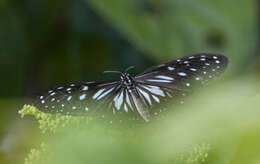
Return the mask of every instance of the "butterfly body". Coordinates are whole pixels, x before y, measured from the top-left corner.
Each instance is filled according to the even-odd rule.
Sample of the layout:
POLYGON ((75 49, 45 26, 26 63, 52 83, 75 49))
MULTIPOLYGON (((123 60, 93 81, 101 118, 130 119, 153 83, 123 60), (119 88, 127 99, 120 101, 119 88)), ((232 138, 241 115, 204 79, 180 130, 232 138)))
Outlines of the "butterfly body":
POLYGON ((90 82, 75 84, 64 86, 51 90, 40 96, 38 106, 42 111, 52 113, 61 113, 71 115, 96 113, 103 116, 101 113, 108 113, 114 115, 122 114, 139 116, 146 121, 150 120, 151 115, 156 115, 160 112, 155 108, 159 105, 170 100, 176 100, 176 98, 185 96, 191 92, 195 86, 199 86, 205 84, 209 80, 217 76, 224 71, 228 63, 228 59, 224 56, 215 54, 195 54, 197 55, 188 56, 159 65, 150 68, 135 77, 126 72, 121 73, 119 81, 107 82, 90 82))

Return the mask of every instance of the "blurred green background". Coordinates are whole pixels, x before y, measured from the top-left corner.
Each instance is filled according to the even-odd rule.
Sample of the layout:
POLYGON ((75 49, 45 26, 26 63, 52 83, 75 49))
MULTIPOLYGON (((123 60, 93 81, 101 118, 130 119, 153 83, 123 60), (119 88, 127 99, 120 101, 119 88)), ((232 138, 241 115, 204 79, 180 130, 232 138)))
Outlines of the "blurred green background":
POLYGON ((36 124, 29 119, 21 121, 17 112, 28 99, 39 92, 52 87, 71 82, 99 80, 114 79, 118 76, 103 75, 102 72, 106 70, 118 70, 122 71, 129 66, 136 66, 132 73, 138 73, 150 66, 179 57, 196 53, 205 52, 220 53, 230 57, 230 66, 227 73, 231 78, 252 74, 258 76, 260 70, 259 49, 259 2, 255 0, 196 0, 98 0, 78 0, 74 1, 44 0, 22 0, 16 1, 0 0, 0 73, 1 77, 0 84, 0 116, 0 163, 8 163, 16 158, 20 159, 31 148, 26 141, 35 135, 30 124, 36 124))

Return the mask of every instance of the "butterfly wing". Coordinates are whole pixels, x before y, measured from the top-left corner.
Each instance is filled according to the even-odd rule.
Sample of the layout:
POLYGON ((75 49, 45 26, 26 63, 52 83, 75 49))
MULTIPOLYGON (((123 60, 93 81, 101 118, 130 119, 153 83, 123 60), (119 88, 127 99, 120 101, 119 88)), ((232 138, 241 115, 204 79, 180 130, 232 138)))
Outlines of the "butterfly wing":
POLYGON ((90 109, 96 109, 107 103, 120 89, 120 85, 119 82, 102 82, 98 83, 91 82, 87 83, 72 84, 63 86, 50 90, 38 97, 37 103, 34 105, 44 112, 51 113, 60 113, 64 114, 75 115, 85 113, 92 113, 96 111, 90 109))
POLYGON ((214 78, 224 71, 227 66, 228 62, 228 58, 222 55, 212 54, 197 54, 185 57, 175 60, 156 66, 150 68, 139 75, 135 77, 136 84, 140 94, 143 96, 151 107, 152 105, 168 99, 168 98, 184 96, 188 93, 192 91, 193 86, 197 86, 205 84, 208 80, 214 78))
MULTIPOLYGON (((91 82, 87 83, 72 84, 55 88, 46 92, 40 96, 38 96, 35 106, 45 113, 59 113, 67 115, 83 115, 96 116, 97 118, 104 119, 104 117, 110 118, 110 116, 113 116, 113 119, 117 118, 121 121, 123 116, 128 116, 129 119, 138 119, 138 112, 142 114, 144 109, 146 109, 145 102, 138 94, 135 90, 129 90, 123 85, 119 82, 105 82, 95 83, 91 82)), ((145 114, 142 118, 146 119, 145 114)))
POLYGON ((131 112, 135 117, 137 112, 145 121, 149 121, 149 113, 148 108, 160 103, 173 97, 183 96, 192 90, 193 86, 203 84, 215 77, 225 70, 228 63, 228 59, 225 56, 212 54, 197 54, 172 61, 151 68, 138 75, 133 78, 134 88, 133 86, 130 90, 128 85, 124 84, 124 81, 112 82, 102 82, 98 83, 92 82, 66 85, 53 89, 38 97, 38 103, 35 104, 38 108, 44 112, 51 113, 59 113, 71 115, 82 115, 82 113, 93 114, 100 112, 103 117, 106 114, 125 113, 129 116, 131 112))

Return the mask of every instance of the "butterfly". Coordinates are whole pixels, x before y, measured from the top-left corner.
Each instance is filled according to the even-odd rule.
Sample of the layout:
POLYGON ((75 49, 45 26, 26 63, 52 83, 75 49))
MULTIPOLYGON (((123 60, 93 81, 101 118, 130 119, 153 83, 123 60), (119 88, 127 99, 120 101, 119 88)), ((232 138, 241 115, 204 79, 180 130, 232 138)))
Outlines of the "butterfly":
POLYGON ((41 95, 37 99, 37 107, 44 112, 51 113, 60 113, 68 115, 76 115, 96 113, 102 113, 102 117, 105 117, 105 112, 113 115, 124 114, 128 115, 133 114, 147 122, 151 119, 151 114, 158 114, 159 110, 155 108, 164 102, 172 100, 190 93, 194 87, 203 85, 223 72, 226 68, 228 64, 228 58, 222 55, 201 53, 177 59, 149 68, 142 73, 132 77, 128 72, 132 67, 128 68, 125 72, 113 71, 106 71, 111 72, 120 73, 120 80, 116 81, 102 82, 83 82, 75 84, 73 83, 50 90, 41 95))

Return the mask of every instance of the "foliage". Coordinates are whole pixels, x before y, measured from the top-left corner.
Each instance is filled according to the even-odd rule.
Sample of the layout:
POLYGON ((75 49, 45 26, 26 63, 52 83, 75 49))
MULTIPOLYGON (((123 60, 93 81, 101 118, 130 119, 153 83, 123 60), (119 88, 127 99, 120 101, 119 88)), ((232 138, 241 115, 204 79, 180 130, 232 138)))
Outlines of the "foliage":
MULTIPOLYGON (((259 122, 259 95, 255 95, 255 88, 251 86, 243 86, 245 80, 239 79, 240 82, 234 81, 223 84, 219 86, 211 86, 211 90, 206 89, 198 94, 192 96, 189 100, 193 102, 191 106, 188 102, 185 106, 179 106, 173 105, 171 111, 165 119, 157 121, 141 126, 123 126, 114 126, 96 122, 92 124, 88 121, 83 124, 82 121, 74 121, 82 118, 72 117, 64 119, 64 116, 58 115, 42 114, 47 116, 39 116, 41 112, 31 106, 25 106, 19 113, 23 115, 32 114, 35 118, 41 120, 38 122, 46 127, 41 130, 54 135, 45 135, 44 139, 49 148, 47 152, 55 156, 45 155, 46 159, 51 160, 47 163, 103 163, 107 160, 107 163, 161 163, 200 164, 205 163, 209 164, 222 163, 244 163, 241 161, 248 161, 245 163, 255 163, 259 162, 258 140, 260 127, 259 122), (65 120, 66 124, 63 124, 56 120, 65 120), (231 104, 227 102, 235 100, 237 103, 231 104), (250 156, 240 154, 250 154, 250 156), (48 116, 48 119, 43 118, 48 116)), ((26 161, 28 163, 35 163, 41 155, 41 149, 32 151, 26 161)), ((255 84, 253 79, 251 84, 255 84)))
MULTIPOLYGON (((74 162, 75 158, 80 154, 74 154, 70 151, 63 151, 68 149, 71 150, 72 148, 85 153, 89 151, 90 146, 83 143, 91 144, 91 152, 97 146, 105 149, 109 148, 110 155, 117 155, 122 149, 113 151, 113 147, 122 146, 127 148, 123 151, 123 155, 132 152, 126 147, 132 147, 129 143, 133 144, 138 147, 138 142, 142 142, 138 138, 138 134, 132 134, 124 130, 118 131, 120 129, 114 129, 111 127, 107 130, 102 127, 95 125, 94 131, 89 125, 89 119, 86 117, 81 117, 65 116, 58 114, 53 115, 44 113, 40 111, 36 108, 29 105, 25 105, 19 112, 23 118, 26 115, 33 115, 40 125, 39 127, 41 130, 42 134, 45 134, 45 141, 50 143, 46 145, 44 141, 40 144, 39 148, 32 148, 29 154, 25 159, 25 164, 31 164, 38 163, 36 164, 47 163, 57 163, 57 159, 59 162, 66 163, 74 162), (104 138, 99 136, 106 136, 104 138), (67 153, 66 157, 63 156, 67 153), (52 137, 49 135, 52 134, 52 137), (61 138, 59 137, 64 136, 61 138)), ((210 148, 209 144, 198 144, 187 150, 183 153, 176 155, 176 157, 172 158, 172 161, 180 163, 195 164, 205 163, 207 159, 210 148)), ((95 158, 90 162, 88 158, 84 159, 80 159, 77 163, 84 162, 95 163, 100 160, 102 161, 106 159, 97 159, 95 158)), ((88 157, 94 154, 93 153, 89 153, 88 157)), ((115 161, 123 159, 115 159, 115 161)), ((99 151, 94 153, 99 154, 99 151)))
POLYGON ((40 146, 40 148, 38 149, 33 148, 28 155, 29 156, 25 158, 25 164, 32 164, 36 163, 38 164, 42 164, 46 163, 48 158, 45 156, 49 156, 49 153, 48 155, 47 150, 49 150, 46 145, 45 143, 41 143, 40 146))
POLYGON ((49 133, 54 133, 61 128, 63 128, 71 124, 78 123, 76 124, 87 123, 92 119, 88 117, 73 117, 68 115, 54 114, 56 115, 48 114, 47 114, 38 110, 38 109, 33 106, 29 105, 24 105, 24 106, 19 112, 23 118, 26 115, 33 115, 38 122, 39 123, 39 127, 42 133, 51 132, 49 133))
POLYGON ((110 21, 116 27, 135 45, 147 52, 146 54, 158 60, 164 60, 174 56, 182 56, 185 54, 190 54, 203 51, 227 54, 235 63, 243 61, 254 47, 254 44, 246 44, 255 39, 254 33, 255 21, 254 11, 255 1, 236 1, 236 7, 229 7, 233 5, 234 1, 230 0, 222 0, 218 1, 206 0, 164 0, 160 1, 152 0, 131 0, 113 0, 109 1, 103 0, 89 0, 88 2, 106 19, 110 21), (243 16, 238 18, 237 15, 241 15, 241 8, 243 8, 243 16))

